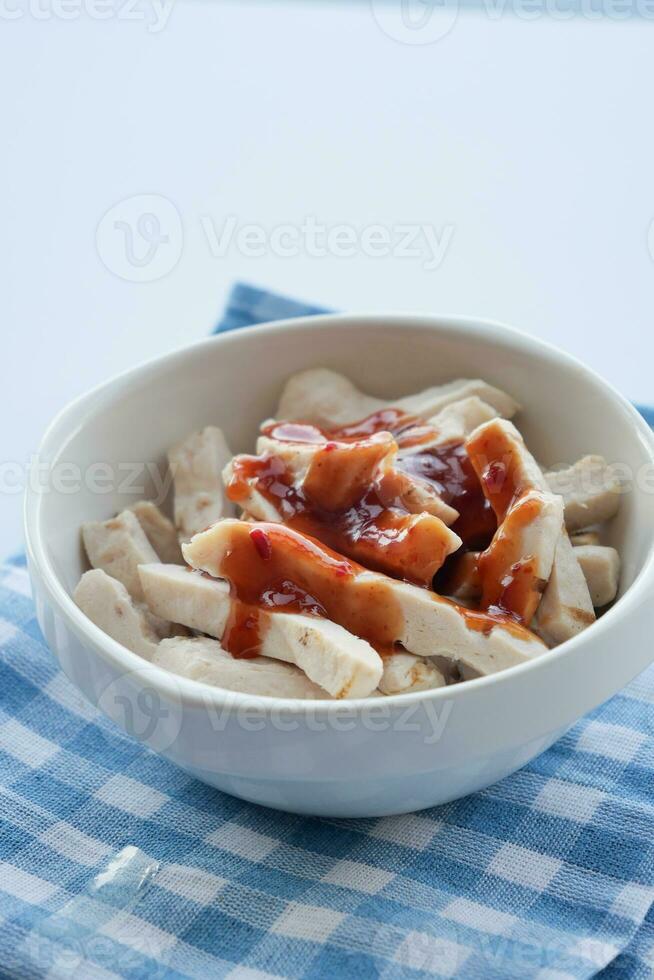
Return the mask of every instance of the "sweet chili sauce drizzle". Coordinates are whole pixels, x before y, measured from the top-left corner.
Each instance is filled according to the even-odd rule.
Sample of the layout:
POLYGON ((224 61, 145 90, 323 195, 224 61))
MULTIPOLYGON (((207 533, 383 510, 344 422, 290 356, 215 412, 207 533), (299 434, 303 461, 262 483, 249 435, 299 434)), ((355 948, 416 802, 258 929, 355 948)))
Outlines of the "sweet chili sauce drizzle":
MULTIPOLYGON (((451 529, 462 538, 464 550, 480 550, 488 546, 497 527, 497 521, 490 504, 485 497, 482 486, 469 459, 463 442, 452 442, 433 446, 435 429, 418 418, 395 408, 385 408, 356 423, 331 431, 332 438, 345 439, 356 439, 384 430, 388 431, 395 437, 398 447, 397 468, 428 483, 444 501, 458 511, 460 516, 451 529)), ((323 429, 315 431, 324 435, 323 429)))
MULTIPOLYGON (((256 656, 261 650, 261 618, 258 610, 295 612, 328 617, 366 639, 382 653, 393 649, 398 633, 398 610, 391 593, 377 582, 369 590, 364 605, 343 597, 361 591, 346 587, 356 563, 343 559, 354 546, 367 548, 365 567, 386 572, 383 556, 401 533, 412 534, 406 520, 415 518, 388 501, 393 495, 393 474, 364 487, 352 505, 336 511, 318 506, 308 497, 285 461, 272 452, 256 456, 236 456, 227 496, 237 504, 247 499, 253 485, 281 516, 283 525, 265 525, 280 530, 285 526, 316 539, 318 549, 330 551, 336 562, 327 576, 337 587, 326 589, 322 580, 317 593, 281 570, 272 559, 269 533, 256 526, 250 530, 249 558, 232 554, 226 560, 234 601, 223 643, 236 656, 256 656), (252 576, 254 566, 266 571, 252 576)), ((332 431, 301 422, 274 422, 262 427, 262 434, 278 441, 320 447, 321 453, 338 457, 337 449, 389 432, 399 449, 394 463, 398 471, 423 480, 460 514, 452 528, 463 540, 463 550, 481 550, 489 544, 498 524, 462 442, 433 446, 434 428, 396 408, 379 411, 358 422, 332 431)), ((516 619, 498 605, 487 615, 459 608, 470 628, 487 632, 500 622, 509 628, 516 619)), ((335 477, 335 463, 330 460, 323 467, 329 477, 322 488, 327 498, 335 477)), ((410 568, 402 578, 412 581, 410 568)), ((431 587, 431 581, 418 583, 431 587)))
MULTIPOLYGON (((260 654, 265 614, 278 612, 297 613, 329 619, 367 641, 383 656, 394 650, 404 634, 404 613, 393 588, 393 581, 385 576, 373 576, 357 563, 345 560, 322 543, 307 537, 281 524, 257 524, 270 541, 270 556, 264 559, 252 535, 253 526, 241 521, 230 521, 217 572, 229 581, 235 606, 222 643, 235 657, 250 657, 260 654)), ((499 624, 519 636, 525 636, 525 630, 501 610, 486 613, 467 610, 428 591, 433 602, 455 605, 470 629, 487 634, 499 624)))
POLYGON ((222 643, 233 656, 256 656, 261 652, 262 614, 278 612, 297 613, 329 619, 363 638, 381 652, 391 650, 401 631, 401 612, 386 579, 359 577, 366 569, 344 558, 323 544, 279 524, 252 527, 244 522, 230 522, 229 543, 220 564, 220 574, 229 581, 232 595, 232 612, 222 643), (254 529, 263 529, 271 544, 271 556, 264 559, 252 535, 254 529))
MULTIPOLYGON (((354 483, 354 499, 337 511, 308 500, 303 482, 297 479, 288 463, 273 452, 258 455, 235 457, 227 497, 239 504, 246 500, 254 487, 282 518, 282 524, 229 522, 247 528, 224 554, 220 574, 229 580, 233 602, 222 644, 236 657, 259 656, 266 622, 265 613, 284 612, 326 617, 366 640, 383 655, 395 649, 402 632, 402 612, 389 580, 363 574, 369 569, 387 571, 375 557, 391 549, 399 533, 411 534, 403 520, 416 517, 401 510, 394 495, 392 470, 376 482, 354 483), (363 566, 345 557, 352 542, 370 547, 363 566), (298 562, 298 556, 308 551, 311 560, 298 562)), ((262 434, 277 441, 319 448, 322 465, 313 475, 318 477, 318 496, 330 503, 330 492, 337 482, 343 447, 387 434, 395 445, 394 466, 398 472, 421 479, 460 514, 452 528, 463 540, 463 550, 484 551, 497 531, 497 518, 485 495, 482 479, 492 482, 503 475, 491 470, 478 478, 463 443, 434 445, 435 428, 396 408, 386 408, 350 425, 331 430, 301 422, 275 422, 262 427, 262 434)), ((510 607, 529 568, 517 562, 501 585, 503 590, 485 612, 469 610, 454 603, 470 629, 488 634, 497 624, 522 636, 526 631, 510 607)), ((451 602, 431 592, 433 602, 451 602)))
POLYGON ((230 609, 222 640, 222 646, 236 659, 249 659, 259 656, 261 652, 261 628, 259 608, 255 605, 247 605, 238 598, 235 588, 231 587, 231 596, 230 609))
MULTIPOLYGON (((449 546, 449 538, 439 520, 431 515, 409 513, 398 501, 397 475, 390 471, 378 475, 382 463, 398 451, 394 436, 385 429, 358 434, 329 433, 314 426, 297 423, 279 423, 265 427, 262 433, 278 441, 318 447, 301 479, 297 478, 288 464, 275 452, 235 457, 227 495, 235 503, 245 503, 253 485, 287 525, 322 541, 334 550, 363 562, 367 567, 422 585, 430 585, 434 572, 443 562, 449 546)), ((378 422, 369 424, 368 429, 377 429, 378 422)))
POLYGON ((484 494, 479 480, 471 464, 464 444, 455 442, 438 446, 426 447, 424 451, 402 454, 402 441, 398 441, 400 451, 397 462, 398 468, 429 483, 443 500, 459 512, 459 516, 452 526, 452 530, 461 537, 464 550, 481 550, 489 544, 497 527, 497 521, 493 511, 484 494))
POLYGON ((363 562, 367 567, 428 587, 434 574, 446 558, 446 540, 439 543, 436 521, 428 515, 409 514, 399 498, 398 476, 418 477, 461 514, 451 529, 462 538, 464 549, 479 550, 489 543, 497 524, 462 444, 433 445, 435 429, 397 408, 385 408, 356 423, 333 430, 302 422, 272 422, 262 428, 263 435, 280 442, 319 447, 303 483, 297 480, 283 459, 273 453, 236 457, 227 496, 238 504, 246 500, 253 482, 258 491, 280 515, 285 524, 321 540, 334 549, 363 562), (354 484, 346 506, 335 507, 331 501, 338 489, 352 482, 352 460, 347 447, 373 458, 397 452, 394 469, 373 481, 364 464, 360 485, 354 484))
POLYGON ((481 608, 498 608, 528 625, 533 617, 546 583, 536 576, 537 562, 533 555, 523 554, 524 530, 537 519, 542 509, 541 500, 535 496, 518 498, 515 507, 509 511, 491 544, 479 557, 477 564, 482 588, 481 608))
POLYGON ((524 553, 524 531, 537 520, 542 511, 543 501, 537 492, 529 493, 531 485, 526 479, 520 457, 503 432, 498 433, 486 430, 474 439, 470 448, 471 464, 479 475, 480 483, 500 525, 490 544, 479 556, 478 569, 482 587, 481 607, 488 610, 497 610, 528 626, 534 615, 547 582, 537 576, 538 563, 534 555, 524 553))
MULTIPOLYGON (((249 529, 249 540, 254 552, 248 561, 232 553, 225 561, 225 567, 229 572, 231 600, 228 618, 222 639, 223 647, 237 659, 255 658, 261 654, 262 627, 261 610, 291 612, 325 617, 325 610, 318 601, 287 577, 280 577, 278 568, 273 564, 273 549, 271 537, 263 528, 256 526, 249 529), (269 570, 256 576, 257 586, 252 585, 252 572, 271 563, 269 570)), ((341 564, 334 567, 334 574, 339 577, 346 573, 341 564)))

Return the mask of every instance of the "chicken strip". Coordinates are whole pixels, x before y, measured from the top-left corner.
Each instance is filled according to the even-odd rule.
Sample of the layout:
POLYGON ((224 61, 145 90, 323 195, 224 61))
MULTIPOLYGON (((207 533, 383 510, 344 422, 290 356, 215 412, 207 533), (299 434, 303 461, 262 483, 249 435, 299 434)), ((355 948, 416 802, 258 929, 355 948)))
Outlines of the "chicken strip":
POLYGON ((174 525, 153 502, 144 500, 131 505, 129 509, 134 512, 150 543, 162 562, 183 564, 181 549, 174 525))
POLYGON ((276 419, 295 420, 309 422, 328 427, 337 427, 357 421, 375 412, 386 404, 383 400, 361 393, 345 376, 325 368, 316 368, 294 374, 287 381, 281 396, 276 413, 276 419))
POLYGON ((399 399, 394 404, 408 413, 426 419, 431 418, 441 412, 451 404, 475 397, 484 402, 503 418, 511 418, 519 411, 520 406, 510 395, 480 379, 459 379, 429 388, 422 392, 399 399))
POLYGON ((434 441, 431 445, 441 445, 451 442, 462 442, 480 425, 502 415, 499 411, 476 395, 474 395, 451 403, 428 420, 428 424, 434 427, 437 434, 434 441))
POLYGON ((82 535, 85 548, 90 564, 96 569, 100 569, 123 584, 134 600, 143 601, 143 595, 138 570, 138 564, 158 561, 158 555, 148 540, 135 514, 130 510, 126 510, 115 517, 103 522, 88 522, 82 525, 82 535))
POLYGON ((329 699, 329 695, 305 676, 297 667, 264 657, 237 659, 222 648, 219 642, 213 639, 196 637, 185 639, 178 638, 163 640, 156 648, 152 659, 155 664, 175 674, 222 689, 270 697, 297 699, 329 699))
POLYGON ((282 517, 280 511, 279 500, 269 496, 257 488, 259 476, 249 475, 245 477, 239 470, 242 460, 254 458, 236 455, 226 466, 223 471, 222 476, 227 493, 241 509, 241 519, 251 519, 256 521, 282 522, 282 517))
POLYGON ((406 651, 425 657, 440 655, 468 664, 483 673, 491 673, 541 654, 546 649, 534 635, 508 618, 469 611, 427 590, 369 571, 337 554, 315 540, 281 525, 267 524, 253 526, 241 521, 225 520, 193 538, 183 549, 186 560, 193 566, 214 576, 228 579, 241 600, 253 606, 263 606, 273 598, 276 603, 284 602, 284 608, 311 607, 380 650, 391 650, 399 643, 406 651))
POLYGON ((509 421, 496 419, 478 427, 467 440, 466 449, 484 492, 498 519, 498 529, 489 547, 480 556, 477 564, 482 590, 482 608, 498 607, 516 615, 528 626, 537 608, 550 577, 563 522, 563 499, 544 488, 544 480, 536 462, 527 449, 517 429, 509 421))
POLYGON ((156 615, 175 616, 175 621, 223 641, 223 645, 229 647, 229 634, 236 621, 242 635, 247 632, 248 618, 252 618, 251 648, 245 651, 296 665, 313 681, 334 697, 343 698, 365 697, 375 690, 382 675, 382 660, 370 645, 334 623, 316 616, 299 613, 272 612, 264 609, 251 609, 231 597, 228 583, 173 565, 154 564, 141 566, 140 572, 148 605, 156 615))
POLYGON ((580 566, 586 580, 594 607, 601 608, 614 600, 618 591, 620 568, 620 558, 618 552, 612 547, 589 544, 574 547, 574 554, 580 566))
POLYGON ((258 445, 267 451, 261 456, 238 456, 226 467, 227 491, 229 497, 260 520, 272 519, 318 538, 330 547, 372 568, 423 585, 429 585, 446 558, 460 547, 461 539, 438 517, 425 511, 410 514, 401 510, 404 501, 415 506, 423 499, 438 499, 427 487, 406 474, 392 470, 392 462, 397 446, 390 432, 378 432, 368 438, 353 442, 330 442, 315 444, 283 441, 264 436, 258 445))
POLYGON ((595 614, 587 583, 566 531, 559 536, 551 577, 538 609, 537 620, 534 625, 536 632, 551 646, 557 645, 578 634, 595 621, 595 614))
POLYGON ((497 608, 514 614, 528 626, 541 600, 542 594, 550 578, 558 541, 561 534, 563 510, 561 497, 533 490, 525 493, 511 506, 488 548, 479 555, 477 567, 482 587, 481 607, 486 609, 497 608))
MULTIPOLYGON (((274 456, 281 460, 294 479, 309 490, 319 488, 317 502, 331 511, 355 501, 375 480, 384 477, 389 490, 389 505, 396 505, 411 513, 426 513, 437 517, 449 526, 458 518, 458 512, 444 501, 427 482, 396 467, 394 462, 399 448, 390 433, 382 431, 367 439, 351 443, 327 440, 311 444, 287 441, 267 435, 260 435, 256 448, 259 456, 274 456), (323 500, 320 496, 321 486, 325 488, 323 500)), ((227 486, 234 477, 233 460, 222 474, 227 486)), ((303 430, 305 426, 293 426, 297 430, 303 430)), ((255 484, 257 479, 250 479, 249 484, 255 484)), ((261 520, 270 519, 262 516, 261 520)))
POLYGON ((466 449, 486 495, 499 521, 503 521, 515 498, 530 490, 551 493, 542 472, 536 461, 527 448, 519 431, 509 420, 494 419, 476 428, 466 441, 466 449))
POLYGON ((148 660, 152 660, 161 636, 144 610, 133 601, 123 584, 100 569, 84 572, 73 594, 74 601, 90 620, 107 634, 133 652, 148 660))
POLYGON ((567 468, 546 472, 545 478, 552 492, 563 495, 565 507, 565 520, 568 531, 577 531, 613 518, 619 509, 621 489, 620 482, 615 473, 602 456, 588 455, 567 468))
POLYGON ((139 571, 146 603, 153 614, 182 623, 191 630, 205 634, 221 640, 226 630, 231 608, 230 588, 227 582, 202 574, 187 567, 171 564, 153 563, 139 566, 139 571))
POLYGON ((397 652, 383 658, 383 675, 378 687, 382 694, 389 695, 419 691, 438 688, 446 686, 446 679, 438 668, 429 660, 404 652, 397 652))
POLYGON ((328 369, 320 368, 301 372, 290 377, 285 386, 276 413, 277 419, 291 419, 314 423, 326 427, 337 427, 353 423, 385 407, 395 406, 410 414, 429 419, 453 402, 474 396, 481 398, 505 417, 512 417, 520 407, 509 395, 479 379, 460 379, 427 389, 417 394, 387 401, 363 394, 344 376, 328 369))
POLYGON ((233 507, 226 498, 222 478, 222 471, 232 455, 221 429, 215 426, 209 426, 200 431, 193 433, 169 451, 168 458, 174 482, 174 515, 180 541, 187 541, 194 534, 222 518, 233 513, 233 507))
MULTIPOLYGON (((484 492, 498 516, 507 511, 516 497, 532 489, 549 494, 549 486, 540 468, 526 447, 521 435, 511 422, 504 420, 494 420, 479 427, 466 442, 469 455, 480 478, 484 492)), ((550 643, 558 643, 575 635, 595 620, 594 612, 589 592, 564 526, 555 549, 552 570, 539 607, 547 600, 544 609, 538 619, 540 635, 546 636, 550 643)))

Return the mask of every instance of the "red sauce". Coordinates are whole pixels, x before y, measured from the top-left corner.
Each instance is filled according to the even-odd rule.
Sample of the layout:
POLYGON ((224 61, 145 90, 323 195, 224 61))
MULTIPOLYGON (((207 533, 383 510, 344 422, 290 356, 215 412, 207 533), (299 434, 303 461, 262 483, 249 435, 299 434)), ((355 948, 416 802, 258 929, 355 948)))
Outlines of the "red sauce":
POLYGON ((336 512, 355 507, 377 483, 378 474, 385 461, 393 459, 397 451, 397 443, 389 432, 379 432, 360 440, 344 442, 327 442, 323 446, 315 447, 313 457, 303 480, 302 487, 307 500, 328 512, 336 512))
POLYGON ((380 410, 355 423, 331 430, 332 437, 336 437, 342 440, 352 439, 357 440, 374 434, 381 431, 387 431, 400 438, 406 431, 415 428, 416 424, 421 424, 417 418, 397 408, 389 407, 380 410))
POLYGON ((513 440, 503 429, 490 427, 473 440, 468 440, 468 453, 471 467, 477 475, 489 504, 493 508, 498 522, 502 522, 513 503, 530 487, 525 485, 523 467, 513 440))
POLYGON ((501 613, 514 617, 519 622, 528 625, 531 621, 536 610, 546 583, 537 578, 535 570, 535 560, 531 555, 514 563, 502 577, 499 581, 499 588, 495 591, 496 601, 485 605, 486 611, 494 613, 501 613))
POLYGON ((261 644, 260 613, 258 606, 249 606, 239 600, 233 593, 228 619, 222 639, 222 646, 237 659, 247 659, 259 656, 261 644))
POLYGON ((229 540, 220 563, 219 573, 229 581, 239 610, 223 636, 223 644, 232 654, 242 656, 244 634, 249 656, 257 655, 259 648, 259 610, 307 614, 327 618, 343 626, 381 650, 391 649, 401 632, 401 613, 387 583, 379 578, 354 582, 366 569, 344 558, 321 543, 278 524, 257 525, 256 530, 265 530, 271 549, 270 558, 262 559, 258 545, 252 538, 252 527, 244 522, 229 522, 229 540), (241 625, 253 611, 257 625, 248 633, 241 625))
MULTIPOLYGON (((389 431, 395 438, 399 451, 396 464, 399 469, 428 483, 444 501, 458 511, 460 516, 451 529, 461 537, 465 550, 480 550, 488 545, 497 527, 497 522, 491 506, 485 497, 481 483, 470 461, 464 444, 456 442, 436 446, 432 445, 437 430, 419 419, 396 408, 387 408, 374 413, 363 420, 332 432, 330 436, 342 439, 358 438, 384 430, 389 431)), ((325 431, 312 427, 326 438, 325 431)))
POLYGON ((255 545, 260 556, 264 560, 269 560, 272 555, 270 539, 269 538, 263 529, 255 528, 250 533, 251 539, 255 545))
POLYGON ((299 479, 293 471, 294 465, 274 454, 235 457, 232 479, 227 489, 228 499, 245 505, 253 487, 274 509, 286 525, 320 540, 336 551, 353 558, 369 568, 428 587, 451 549, 451 537, 439 518, 426 513, 410 514, 400 500, 406 476, 384 466, 385 460, 393 461, 398 448, 393 434, 376 427, 389 420, 387 411, 366 422, 366 433, 353 432, 354 426, 331 434, 315 426, 298 423, 274 423, 263 430, 264 434, 281 442, 312 447, 313 452, 308 465, 301 465, 299 479))
POLYGON ((469 460, 465 445, 461 443, 451 443, 440 446, 428 448, 421 452, 402 455, 401 449, 396 465, 409 474, 425 481, 439 494, 444 501, 459 512, 459 516, 452 526, 452 530, 461 538, 465 550, 481 550, 489 544, 497 527, 497 520, 490 505, 485 496, 480 482, 469 460))
MULTIPOLYGON (((326 617, 366 640, 382 653, 394 649, 402 634, 402 613, 389 580, 364 574, 368 568, 429 588, 447 553, 441 520, 430 515, 408 513, 401 500, 406 478, 422 480, 460 514, 452 528, 463 540, 463 550, 481 551, 484 613, 457 607, 470 629, 489 633, 498 623, 522 636, 534 588, 533 567, 521 555, 514 561, 506 543, 492 547, 500 513, 511 504, 502 465, 476 471, 462 442, 435 446, 436 429, 399 410, 386 408, 356 423, 331 431, 303 422, 272 423, 261 430, 266 437, 298 447, 302 459, 271 454, 235 457, 227 497, 243 506, 254 489, 273 507, 283 523, 229 522, 230 543, 214 573, 230 580, 234 602, 222 644, 236 656, 257 656, 260 650, 261 612, 292 612, 326 617), (489 588, 492 579, 500 586, 489 588)), ((435 603, 449 601, 432 594, 435 603)))
MULTIPOLYGON (((381 653, 392 651, 404 632, 402 609, 393 591, 393 581, 385 577, 369 575, 365 568, 344 558, 321 543, 279 524, 261 523, 255 527, 243 521, 226 521, 214 526, 218 547, 213 546, 210 531, 203 545, 207 555, 195 556, 211 566, 211 572, 227 579, 231 584, 235 607, 222 640, 224 646, 235 656, 257 656, 260 649, 262 611, 296 613, 326 617, 366 640, 381 653), (270 545, 270 553, 264 558, 252 530, 264 532, 270 545)), ((502 612, 494 614, 470 611, 456 606, 470 629, 488 633, 499 624, 520 636, 525 636, 525 631, 502 612)), ((449 601, 428 592, 436 604, 449 601)))
POLYGON ((470 462, 479 477, 485 494, 495 513, 500 526, 491 543, 478 558, 478 569, 482 587, 482 608, 501 611, 527 625, 531 622, 538 606, 546 583, 538 577, 535 556, 524 554, 522 546, 525 528, 539 517, 542 506, 539 496, 525 497, 531 488, 522 461, 511 436, 499 428, 487 430, 469 444, 470 462))
POLYGON ((361 440, 381 432, 389 432, 394 436, 399 452, 396 462, 397 468, 426 482, 448 504, 459 512, 459 517, 451 529, 461 537, 465 550, 481 550, 488 546, 497 527, 497 521, 490 503, 486 498, 480 479, 473 467, 463 443, 450 443, 438 446, 431 445, 438 430, 415 417, 396 408, 384 408, 353 424, 332 430, 326 430, 314 425, 288 422, 273 423, 262 430, 265 434, 281 441, 321 444, 334 439, 344 442, 361 440))

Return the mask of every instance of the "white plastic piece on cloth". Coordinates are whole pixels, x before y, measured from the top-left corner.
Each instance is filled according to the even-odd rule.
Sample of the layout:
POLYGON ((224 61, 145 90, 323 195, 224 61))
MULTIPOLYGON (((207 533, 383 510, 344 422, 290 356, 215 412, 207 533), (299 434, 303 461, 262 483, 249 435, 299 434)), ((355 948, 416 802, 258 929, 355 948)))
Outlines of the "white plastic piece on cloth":
POLYGON ((161 964, 167 950, 156 948, 155 934, 142 927, 146 924, 138 919, 138 906, 160 868, 160 864, 136 846, 128 845, 111 855, 105 866, 91 879, 82 892, 67 902, 51 915, 40 921, 24 941, 24 947, 34 967, 41 972, 47 966, 47 976, 65 980, 84 976, 86 970, 101 963, 104 968, 119 975, 125 975, 143 964, 143 957, 161 964))

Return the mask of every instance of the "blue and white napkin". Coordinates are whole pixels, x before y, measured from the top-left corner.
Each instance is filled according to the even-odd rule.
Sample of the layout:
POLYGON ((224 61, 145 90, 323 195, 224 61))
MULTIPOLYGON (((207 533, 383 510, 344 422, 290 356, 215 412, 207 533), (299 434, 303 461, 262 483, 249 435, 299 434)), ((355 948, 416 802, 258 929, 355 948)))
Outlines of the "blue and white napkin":
MULTIPOLYGON (((654 955, 654 667, 582 721, 549 750, 518 773, 474 796, 415 815, 372 820, 321 820, 283 814, 237 800, 197 782, 127 736, 82 699, 59 670, 37 627, 23 558, 0 566, 0 976, 23 978, 243 978, 403 978, 460 977, 466 980, 567 980, 597 976, 635 980, 653 976, 654 955)), ((319 310, 239 284, 233 291, 219 331, 319 310)))

